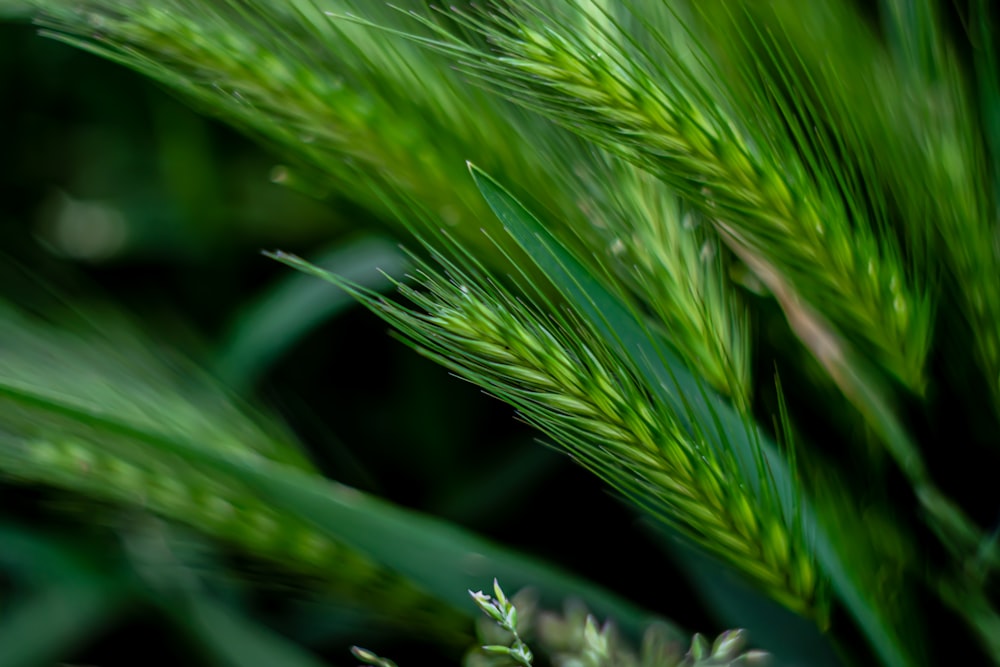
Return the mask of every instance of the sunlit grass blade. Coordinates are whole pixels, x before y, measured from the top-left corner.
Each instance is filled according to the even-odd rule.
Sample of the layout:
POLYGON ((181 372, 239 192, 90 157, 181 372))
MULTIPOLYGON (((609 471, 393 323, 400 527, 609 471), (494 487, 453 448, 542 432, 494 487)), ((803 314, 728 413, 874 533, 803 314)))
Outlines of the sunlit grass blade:
MULTIPOLYGON (((482 31, 494 44, 493 50, 474 48, 439 31, 436 40, 414 37, 456 56, 473 72, 525 107, 536 110, 598 144, 656 174, 698 208, 739 247, 766 254, 811 303, 821 304, 833 323, 864 346, 915 392, 924 390, 924 360, 930 337, 929 301, 919 288, 909 284, 909 275, 894 245, 883 241, 860 211, 858 202, 842 199, 839 175, 815 170, 820 164, 798 158, 793 137, 785 134, 783 109, 762 117, 755 106, 753 119, 740 114, 738 100, 725 106, 701 83, 706 73, 693 71, 666 41, 649 40, 660 50, 639 51, 621 46, 637 44, 613 18, 590 20, 591 30, 576 30, 530 4, 479 14, 458 14, 472 28, 482 31)), ((579 0, 567 5, 566 13, 588 16, 589 4, 579 0)))
MULTIPOLYGON (((582 378, 574 379, 574 373, 580 372, 598 372, 601 363, 611 362, 599 353, 587 365, 598 364, 587 371, 582 369, 578 371, 570 370, 574 364, 569 364, 560 370, 556 370, 557 365, 559 347, 553 347, 541 357, 536 358, 529 355, 543 353, 539 352, 528 352, 528 350, 539 350, 536 346, 540 344, 526 339, 519 343, 512 341, 505 343, 497 341, 490 342, 486 330, 480 333, 485 337, 481 348, 471 340, 467 340, 472 352, 465 352, 471 355, 467 362, 470 366, 466 366, 453 360, 452 363, 443 362, 464 374, 473 373, 470 377, 512 402, 519 407, 528 419, 536 423, 542 422, 543 428, 562 430, 553 423, 551 416, 546 414, 545 400, 555 401, 559 396, 561 391, 571 391, 569 387, 576 386, 583 381, 584 385, 589 381, 582 378), (512 386, 502 379, 503 373, 496 373, 501 377, 495 377, 488 371, 496 364, 500 364, 503 355, 498 351, 504 347, 513 346, 516 350, 518 345, 527 346, 526 350, 521 350, 521 354, 530 354, 519 362, 504 363, 502 367, 504 371, 532 386, 539 392, 540 404, 530 399, 531 393, 526 394, 521 390, 516 389, 516 383, 512 386), (474 351, 479 349, 485 356, 481 361, 475 361, 474 351), (497 350, 493 355, 501 354, 498 358, 488 361, 491 349, 497 350), (516 368, 517 363, 525 365, 523 372, 516 368), (546 373, 556 373, 548 380, 546 373), (557 364, 551 368, 549 364, 557 364), (571 383, 565 387, 563 383, 571 383)), ((596 428, 600 425, 602 420, 609 420, 605 435, 616 440, 622 440, 621 447, 635 447, 634 455, 647 462, 643 467, 662 465, 655 462, 655 456, 649 459, 649 454, 642 454, 639 448, 644 446, 657 447, 653 442, 658 438, 649 432, 651 428, 658 431, 660 427, 655 425, 656 418, 652 412, 638 423, 624 422, 614 425, 618 419, 624 419, 627 415, 618 414, 619 410, 631 405, 630 410, 637 410, 639 406, 635 404, 635 400, 609 398, 610 403, 604 407, 596 407, 606 404, 598 402, 596 406, 588 406, 585 398, 581 404, 582 396, 574 398, 567 396, 564 403, 560 398, 561 411, 567 411, 571 414, 579 414, 581 421, 580 426, 567 428, 563 434, 563 441, 580 442, 580 446, 573 450, 579 456, 583 457, 584 461, 593 454, 593 450, 588 449, 583 445, 588 437, 587 432, 596 428), (636 435, 642 442, 632 445, 628 444, 632 437, 629 433, 631 429, 639 429, 636 435), (644 442, 646 437, 651 437, 654 441, 644 442)), ((442 361, 452 356, 446 344, 443 348, 437 343, 432 343, 438 336, 429 336, 421 334, 412 326, 417 320, 412 320, 401 311, 397 312, 380 301, 384 305, 377 305, 373 302, 368 303, 378 312, 398 324, 409 322, 403 329, 409 334, 419 336, 418 341, 432 350, 437 350, 439 354, 448 356, 434 356, 442 361)), ((691 393, 690 397, 679 396, 673 389, 668 390, 673 395, 672 404, 679 419, 691 420, 686 401, 691 400, 697 402, 701 389, 693 378, 688 376, 688 388, 691 393)), ((496 322, 489 329, 494 336, 506 331, 515 336, 518 325, 530 324, 532 320, 525 321, 515 316, 514 320, 506 323, 496 322)), ((760 488, 760 483, 756 476, 760 473, 759 462, 753 452, 745 451, 743 455, 745 464, 753 477, 748 485, 760 488)), ((733 535, 729 528, 720 530, 711 530, 711 538, 705 538, 699 543, 709 549, 713 549, 712 541, 716 539, 725 544, 732 544, 733 535)), ((801 585, 805 586, 804 592, 817 584, 814 576, 811 580, 807 575, 811 566, 807 564, 802 568, 797 569, 797 573, 805 578, 799 583, 791 583, 792 586, 801 585)), ((617 312, 614 307, 620 308, 615 300, 602 301, 602 316, 614 318, 617 312)), ((282 259, 322 277, 330 278, 325 272, 318 270, 292 258, 283 257, 282 259)), ((486 192, 485 176, 477 173, 476 178, 492 206, 497 206, 499 201, 496 196, 491 197, 491 193, 486 192)), ((701 425, 713 431, 718 428, 725 428, 718 425, 713 414, 703 414, 704 420, 701 425)), ((661 374, 655 379, 665 387, 674 387, 676 381, 670 377, 670 373, 664 373, 661 366, 661 374)), ((508 211, 499 210, 501 220, 509 227, 513 224, 510 218, 504 214, 508 213, 512 216, 523 215, 523 209, 515 210, 508 211)), ((612 391, 612 387, 617 383, 625 382, 624 378, 614 378, 610 377, 602 382, 598 382, 598 387, 604 387, 606 391, 612 391)), ((443 313, 439 314, 442 319, 441 326, 447 330, 451 324, 460 328, 460 321, 449 319, 453 316, 443 313)), ((758 576, 762 577, 771 584, 772 590, 779 591, 773 587, 786 585, 777 583, 773 579, 774 574, 766 574, 767 570, 756 570, 758 576)), ((474 309, 481 317, 505 317, 503 311, 490 315, 489 310, 489 305, 474 309)), ((740 511, 738 520, 749 520, 753 531, 757 530, 757 519, 751 519, 747 512, 740 511)), ((679 520, 686 523, 690 530, 699 530, 706 529, 690 523, 690 517, 681 512, 679 520)), ((613 458, 604 460, 604 468, 598 465, 598 470, 603 474, 612 474, 605 468, 610 464, 613 468, 617 466, 613 458)), ((538 333, 546 338, 557 335, 559 344, 565 344, 569 341, 562 339, 562 334, 544 333, 548 329, 544 329, 538 333)), ((696 497, 683 502, 700 516, 705 516, 705 512, 691 505, 690 502, 697 502, 696 497)), ((596 352, 586 352, 585 348, 571 353, 576 357, 586 358, 596 352)), ((667 455, 667 459, 675 455, 684 460, 683 450, 684 446, 678 443, 679 450, 667 455)), ((802 601, 796 601, 794 597, 784 597, 786 603, 797 607, 801 605, 802 601)), ((475 278, 467 278, 470 282, 468 289, 469 299, 473 298, 472 290, 475 283, 475 278)), ((414 294, 413 298, 418 299, 420 304, 426 307, 430 307, 432 303, 414 294)), ((751 541, 746 547, 754 551, 765 547, 761 544, 756 544, 751 541)), ((431 290, 444 290, 445 288, 436 281, 431 283, 431 290)), ((707 493, 714 493, 708 489, 715 489, 714 494, 722 490, 716 486, 710 486, 700 491, 707 493)), ((780 542, 787 547, 790 540, 797 539, 782 535, 780 542)), ((627 460, 630 455, 627 449, 617 455, 623 460, 627 460)), ((715 454, 722 458, 730 456, 731 452, 719 451, 715 454)), ((665 353, 673 354, 664 349, 654 350, 654 356, 665 353)), ((736 519, 732 516, 727 519, 724 514, 717 517, 725 522, 736 519)), ((717 552, 726 553, 726 547, 714 546, 717 552)), ((472 333, 468 333, 453 342, 458 344, 472 333)), ((542 262, 542 268, 547 271, 551 271, 552 267, 542 262)), ((648 335, 641 339, 637 338, 633 341, 639 344, 643 340, 649 340, 648 335)), ((475 295, 485 299, 483 291, 476 290, 475 295)), ((662 479, 662 484, 668 484, 665 477, 658 475, 656 479, 662 479)), ((628 334, 628 331, 616 330, 615 335, 628 334)), ((646 359, 651 364, 659 363, 659 359, 646 359)), ((683 367, 679 360, 675 360, 675 365, 678 369, 683 367)), ((778 528, 773 526, 779 533, 788 530, 784 527, 778 528)), ((446 291, 437 295, 442 298, 447 298, 446 291)), ((619 389, 628 392, 628 383, 619 389)), ((590 344, 597 346, 597 342, 592 340, 588 337, 590 344)), ((667 442, 661 442, 659 446, 668 447, 667 442)), ((361 295, 356 288, 352 288, 353 293, 361 295)), ((806 592, 807 599, 811 598, 812 593, 806 592)), ((530 248, 526 248, 529 255, 534 251, 530 248)), ((684 470, 689 463, 680 464, 684 470)), ((678 484, 682 485, 688 483, 678 480, 678 484)), ((448 337, 455 336, 457 332, 452 332, 448 337)), ((709 474, 710 469, 706 467, 705 474, 709 474)), ((557 343, 554 338, 549 346, 557 343)), ((599 345, 593 350, 602 350, 599 345)), ((744 502, 734 498, 733 502, 744 502)), ((720 507, 709 512, 720 511, 720 507)), ((652 474, 652 469, 648 469, 648 474, 652 474)), ((460 317, 459 313, 455 313, 455 317, 460 317)), ((670 464, 662 463, 669 468, 670 464)), ((462 280, 459 276, 454 280, 462 280)), ((335 281, 343 285, 339 279, 335 281)), ((495 371, 501 370, 499 365, 495 371)), ((767 495, 766 491, 762 491, 763 495, 767 495)), ((745 538, 737 537, 737 541, 745 538)), ((693 490, 689 493, 699 493, 693 490)), ((729 555, 735 558, 735 553, 729 555)), ((580 275, 589 275, 584 272, 580 275)), ((497 307, 502 306, 498 302, 497 307)), ((712 436, 704 436, 710 439, 712 436)), ((496 289, 500 288, 490 285, 496 289)), ((694 435, 690 437, 699 437, 694 435)))
POLYGON ((803 551, 801 533, 791 532, 779 514, 755 515, 748 492, 725 486, 722 480, 736 465, 725 452, 714 452, 708 443, 677 425, 672 416, 647 399, 630 370, 616 365, 608 350, 581 324, 545 322, 493 283, 450 267, 451 283, 425 266, 420 268, 421 282, 432 294, 403 290, 425 313, 410 312, 372 296, 295 258, 279 255, 284 262, 344 286, 394 325, 432 358, 516 406, 524 418, 554 438, 578 460, 629 494, 643 498, 651 511, 693 537, 705 549, 732 562, 786 604, 806 614, 824 614, 816 589, 819 584, 808 556, 803 551), (795 564, 786 571, 788 558, 795 564))

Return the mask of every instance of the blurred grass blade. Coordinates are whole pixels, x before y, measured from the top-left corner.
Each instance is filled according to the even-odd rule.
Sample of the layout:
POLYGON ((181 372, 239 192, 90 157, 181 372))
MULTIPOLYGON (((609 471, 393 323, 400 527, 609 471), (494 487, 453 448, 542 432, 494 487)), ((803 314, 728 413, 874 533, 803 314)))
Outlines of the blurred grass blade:
POLYGON ((0 19, 6 20, 15 19, 19 19, 30 16, 34 10, 31 2, 19 0, 0 0, 0 19))
POLYGON ((322 478, 302 457, 283 456, 285 452, 298 452, 294 440, 277 430, 266 431, 239 409, 190 376, 182 386, 163 380, 160 364, 167 351, 156 354, 140 336, 115 336, 110 318, 100 336, 89 338, 81 332, 59 331, 10 312, 0 322, 4 335, 0 356, 0 469, 17 480, 60 487, 88 497, 142 508, 190 526, 211 537, 324 584, 320 591, 343 595, 351 603, 392 616, 388 620, 456 639, 472 610, 467 603, 465 590, 481 588, 497 575, 516 587, 535 586, 557 603, 570 595, 582 595, 604 614, 620 619, 624 626, 638 628, 647 615, 618 598, 560 570, 492 544, 447 523, 403 510, 322 478))
MULTIPOLYGON (((238 315, 220 348, 215 367, 216 374, 228 385, 238 390, 249 388, 289 349, 316 327, 356 303, 346 293, 297 273, 288 275, 249 305, 238 315)), ((333 248, 316 259, 316 264, 376 291, 384 291, 393 285, 386 275, 397 276, 404 272, 409 263, 394 243, 377 237, 365 236, 333 248)))
POLYGON ((24 595, 0 599, 0 667, 40 667, 57 663, 69 657, 69 653, 111 623, 127 601, 130 593, 124 577, 100 571, 77 555, 75 545, 68 541, 35 532, 3 520, 0 524, 0 568, 25 591, 24 595))
POLYGON ((403 576, 456 610, 469 614, 466 590, 482 588, 493 577, 501 578, 513 588, 536 586, 549 602, 557 603, 566 597, 579 596, 601 614, 616 618, 624 629, 637 630, 650 620, 649 614, 599 587, 540 561, 496 545, 448 523, 400 508, 351 488, 290 467, 271 462, 249 452, 240 454, 203 446, 181 437, 166 437, 158 433, 141 430, 112 416, 76 405, 60 397, 0 383, 0 395, 22 407, 39 409, 52 416, 71 420, 102 432, 126 437, 165 454, 177 456, 209 474, 230 477, 246 485, 259 498, 285 515, 309 522, 322 533, 403 576))
MULTIPOLYGON (((506 228, 532 259, 538 263, 567 300, 602 331, 610 342, 617 343, 624 357, 632 360, 658 398, 672 405, 679 414, 689 413, 692 424, 718 425, 720 440, 715 441, 716 446, 729 448, 745 467, 762 458, 782 506, 801 520, 823 571, 833 584, 833 591, 850 612, 886 665, 900 667, 924 664, 917 646, 920 640, 906 629, 893 626, 881 601, 870 599, 864 581, 869 575, 863 572, 864 563, 846 561, 838 542, 851 539, 850 535, 831 533, 815 516, 809 501, 795 484, 787 464, 767 435, 739 416, 732 408, 704 389, 674 354, 648 332, 636 317, 622 306, 545 228, 542 223, 487 174, 473 167, 472 173, 480 190, 506 228)), ((757 468, 744 468, 751 480, 757 468)))
POLYGON ((974 35, 974 43, 977 49, 975 62, 979 96, 981 108, 980 112, 988 153, 993 165, 991 182, 994 202, 1000 199, 1000 170, 996 166, 1000 161, 1000 56, 993 34, 997 17, 991 13, 991 0, 976 0, 972 4, 972 25, 978 26, 978 31, 974 35))
MULTIPOLYGON (((69 403, 96 414, 111 414, 143 431, 179 434, 208 446, 235 451, 254 451, 269 459, 311 471, 313 467, 301 448, 277 422, 265 419, 219 385, 183 355, 154 342, 137 330, 125 317, 109 308, 94 308, 90 313, 66 311, 56 318, 57 326, 0 302, 0 381, 4 386, 22 387, 61 397, 69 403)), ((0 411, 0 425, 5 426, 4 436, 37 437, 48 428, 45 437, 52 437, 52 425, 32 420, 14 411, 0 411)))
MULTIPOLYGON (((190 2, 130 3, 124 12, 120 2, 95 0, 81 4, 55 0, 39 0, 37 21, 47 29, 43 33, 131 68, 170 87, 183 98, 270 145, 309 180, 352 201, 376 217, 392 222, 383 194, 388 191, 396 203, 411 197, 435 209, 453 230, 485 255, 496 253, 477 231, 489 215, 473 188, 462 177, 462 161, 471 155, 500 172, 531 177, 531 182, 552 184, 544 163, 536 152, 519 150, 507 139, 526 130, 524 115, 510 113, 507 104, 467 85, 446 59, 421 52, 408 40, 375 32, 335 17, 342 14, 364 14, 391 25, 400 25, 401 15, 385 3, 355 0, 276 2, 190 2)), ((565 194, 554 185, 537 190, 556 206, 565 201, 565 194)), ((423 1, 411 0, 403 3, 426 14, 423 1)))
POLYGON ((121 595, 106 585, 92 581, 77 581, 50 585, 36 592, 27 599, 11 606, 0 615, 0 667, 40 667, 57 663, 79 645, 98 631, 110 621, 122 601, 121 595))
POLYGON ((228 667, 325 667, 325 663, 304 649, 265 627, 242 616, 226 606, 205 595, 190 594, 183 600, 171 600, 165 609, 201 646, 213 659, 214 663, 228 667))
POLYGON ((214 555, 206 553, 205 546, 171 525, 155 520, 147 520, 137 524, 124 534, 124 545, 133 569, 149 589, 148 597, 155 606, 200 647, 210 662, 229 667, 247 667, 280 665, 284 667, 322 667, 323 663, 308 652, 243 613, 250 605, 240 604, 245 599, 240 589, 227 587, 218 580, 214 555))
POLYGON ((946 547, 968 562, 977 555, 992 567, 997 566, 998 558, 994 548, 983 549, 986 537, 960 507, 942 493, 933 480, 918 447, 901 422, 891 401, 891 393, 874 369, 846 344, 824 318, 801 299, 794 288, 760 258, 748 252, 739 253, 769 288, 786 313, 792 329, 875 433, 912 485, 932 527, 941 536, 946 547))
POLYGON ((125 600, 124 588, 119 581, 96 576, 51 581, 25 598, 3 606, 0 616, 0 667, 41 667, 57 663, 68 657, 73 650, 108 624, 119 610, 125 600))
POLYGON ((58 579, 90 579, 96 575, 73 555, 74 551, 69 543, 36 533, 18 525, 0 520, 0 567, 8 571, 14 578, 27 581, 50 581, 58 579))

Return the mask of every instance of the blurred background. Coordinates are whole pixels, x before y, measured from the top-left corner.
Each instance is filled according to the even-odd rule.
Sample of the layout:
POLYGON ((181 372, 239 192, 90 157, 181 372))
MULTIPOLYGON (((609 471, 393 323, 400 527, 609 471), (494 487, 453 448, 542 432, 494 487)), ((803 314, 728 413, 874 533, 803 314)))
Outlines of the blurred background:
MULTIPOLYGON (((159 87, 121 67, 38 35, 19 6, 0 3, 0 112, 4 149, 0 169, 0 283, 3 299, 31 312, 113 306, 160 344, 206 368, 240 398, 287 423, 328 476, 408 507, 430 513, 563 565, 661 613, 676 613, 705 633, 721 629, 699 612, 680 576, 662 576, 655 587, 640 574, 672 568, 631 514, 582 470, 536 442, 505 406, 449 375, 387 334, 385 325, 333 289, 262 256, 261 249, 294 252, 377 289, 388 289, 377 268, 402 276, 407 264, 383 223, 317 191, 287 183, 288 173, 272 156, 229 128, 196 114, 159 87), (566 516, 601 522, 601 544, 566 516), (608 545, 613 543, 616 562, 607 561, 608 545)), ((92 521, 74 506, 75 500, 49 490, 0 481, 0 638, 28 630, 43 637, 50 629, 4 612, 31 584, 23 561, 39 543, 79 557, 98 569, 127 568, 113 522, 92 521)), ((226 582, 233 605, 322 655, 330 664, 352 664, 347 646, 367 643, 404 663, 420 643, 410 637, 381 635, 376 626, 303 604, 308 594, 281 581, 281 573, 243 574, 226 582)), ((52 650, 59 662, 77 664, 214 664, 156 606, 132 599, 52 650)), ((78 603, 57 585, 46 614, 57 614, 78 603)), ((0 648, 0 665, 17 663, 0 648)))

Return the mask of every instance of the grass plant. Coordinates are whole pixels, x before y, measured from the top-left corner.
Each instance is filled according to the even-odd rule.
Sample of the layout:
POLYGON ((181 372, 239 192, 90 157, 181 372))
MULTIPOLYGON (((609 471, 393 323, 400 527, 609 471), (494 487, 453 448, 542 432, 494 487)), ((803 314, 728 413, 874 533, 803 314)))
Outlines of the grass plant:
MULTIPOLYGON (((883 0, 870 12, 853 0, 695 2, 688 0, 490 0, 441 8, 416 0, 396 6, 358 0, 35 1, 42 33, 129 67, 260 141, 284 160, 276 180, 353 206, 406 245, 407 274, 354 280, 280 250, 269 257, 345 290, 424 356, 508 405, 550 445, 596 476, 664 541, 663 565, 642 576, 667 587, 678 575, 666 561, 693 559, 710 574, 697 586, 727 627, 774 626, 765 644, 748 650, 745 630, 726 631, 712 644, 597 584, 452 525, 329 480, 292 436, 113 314, 50 320, 9 307, 0 312, 0 471, 12 483, 60 490, 103 509, 125 508, 192 531, 198 539, 264 562, 396 631, 454 649, 473 635, 465 589, 491 622, 466 664, 702 666, 764 663, 912 667, 953 663, 962 645, 974 664, 1000 664, 996 495, 989 487, 1000 454, 995 437, 1000 420, 1000 130, 1000 69, 993 36, 999 16, 989 3, 883 0), (498 582, 534 589, 549 608, 575 596, 610 622, 603 625, 571 602, 564 617, 538 612, 529 592, 508 599, 498 582), (495 577, 493 595, 475 593, 484 577, 495 577)), ((314 660, 276 637, 258 658, 237 649, 254 626, 206 593, 169 590, 227 632, 204 642, 243 663, 271 655, 290 665, 314 660)), ((385 667, 395 663, 356 647, 356 659, 385 667)), ((603 522, 586 518, 594 545, 601 545, 603 522)), ((628 553, 606 568, 630 568, 628 553)))

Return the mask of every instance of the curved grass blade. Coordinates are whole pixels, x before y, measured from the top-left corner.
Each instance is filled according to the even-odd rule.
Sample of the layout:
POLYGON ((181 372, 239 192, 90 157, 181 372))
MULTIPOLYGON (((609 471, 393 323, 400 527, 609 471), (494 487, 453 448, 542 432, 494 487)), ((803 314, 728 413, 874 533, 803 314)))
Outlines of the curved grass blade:
MULTIPOLYGON (((297 442, 277 422, 263 419, 235 396, 211 380, 207 374, 177 352, 155 344, 135 328, 127 318, 110 308, 96 308, 89 312, 65 312, 66 304, 59 302, 58 327, 28 315, 5 303, 0 303, 0 385, 32 388, 61 397, 88 410, 114 416, 139 428, 184 434, 206 446, 256 452, 267 458, 310 471, 315 469, 297 442)), ((6 437, 15 433, 39 435, 47 428, 45 422, 32 422, 16 412, 1 411, 0 418, 6 437)))
POLYGON ((250 452, 237 453, 203 446, 182 437, 169 437, 151 430, 144 430, 106 414, 30 388, 0 382, 0 395, 13 403, 85 425, 105 433, 126 437, 167 455, 177 456, 208 473, 238 480, 267 503, 286 514, 311 523, 317 530, 409 579, 441 601, 468 616, 467 589, 479 589, 492 577, 501 578, 515 588, 534 586, 552 603, 578 595, 601 614, 617 619, 625 629, 639 631, 650 619, 650 615, 607 591, 538 560, 497 545, 446 522, 402 508, 318 476, 264 459, 250 452))

